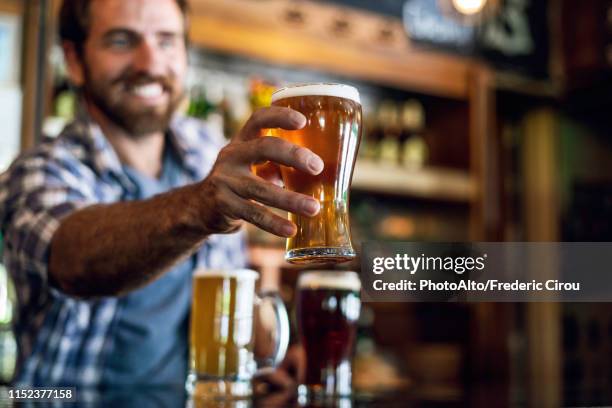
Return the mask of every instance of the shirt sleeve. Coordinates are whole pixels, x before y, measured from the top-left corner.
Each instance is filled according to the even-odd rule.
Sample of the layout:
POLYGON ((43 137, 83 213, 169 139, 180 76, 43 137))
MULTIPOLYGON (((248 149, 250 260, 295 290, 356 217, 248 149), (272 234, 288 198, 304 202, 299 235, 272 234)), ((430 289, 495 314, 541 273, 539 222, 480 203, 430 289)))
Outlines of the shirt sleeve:
POLYGON ((4 259, 6 266, 14 281, 22 305, 34 306, 43 302, 48 294, 62 296, 58 290, 49 286, 48 265, 51 240, 62 219, 77 209, 93 203, 89 188, 79 175, 79 166, 85 166, 77 161, 72 162, 35 156, 20 159, 5 173, 0 176, 0 224, 5 238, 4 259))

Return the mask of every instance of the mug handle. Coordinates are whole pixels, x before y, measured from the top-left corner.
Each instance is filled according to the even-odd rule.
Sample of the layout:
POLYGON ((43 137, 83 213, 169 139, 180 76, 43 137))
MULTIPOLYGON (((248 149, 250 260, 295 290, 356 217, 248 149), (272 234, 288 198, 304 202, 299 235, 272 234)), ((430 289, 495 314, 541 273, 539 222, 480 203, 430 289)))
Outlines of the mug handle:
POLYGON ((286 354, 288 347, 290 335, 290 330, 288 314, 283 301, 277 292, 271 291, 263 292, 258 296, 256 296, 256 303, 259 305, 265 302, 271 302, 274 309, 277 330, 276 341, 273 354, 261 360, 257 361, 258 369, 258 374, 260 374, 267 369, 271 369, 278 366, 283 360, 286 354))

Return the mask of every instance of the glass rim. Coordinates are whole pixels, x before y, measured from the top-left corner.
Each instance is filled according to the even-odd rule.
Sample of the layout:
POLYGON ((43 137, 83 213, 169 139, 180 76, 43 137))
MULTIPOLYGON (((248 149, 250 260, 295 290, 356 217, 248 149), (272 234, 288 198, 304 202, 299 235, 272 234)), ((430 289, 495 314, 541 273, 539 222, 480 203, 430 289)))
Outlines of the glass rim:
POLYGON ((361 101, 358 89, 354 86, 338 83, 312 82, 314 83, 298 83, 285 86, 278 89, 272 93, 271 102, 273 103, 279 100, 292 97, 307 96, 329 96, 347 99, 361 105, 361 101))
POLYGON ((226 278, 249 279, 257 280, 260 276, 258 272, 254 270, 245 268, 228 269, 220 268, 208 268, 200 267, 195 269, 192 275, 193 279, 198 278, 226 278))

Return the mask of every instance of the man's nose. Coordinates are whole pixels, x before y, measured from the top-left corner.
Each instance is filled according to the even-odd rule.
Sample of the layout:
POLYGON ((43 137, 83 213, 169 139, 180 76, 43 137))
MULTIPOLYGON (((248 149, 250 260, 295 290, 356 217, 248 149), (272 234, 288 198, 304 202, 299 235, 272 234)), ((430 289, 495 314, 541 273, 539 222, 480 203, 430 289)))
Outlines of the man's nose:
POLYGON ((163 65, 163 55, 157 44, 153 39, 145 38, 140 44, 136 51, 135 57, 133 62, 133 66, 136 71, 145 72, 153 76, 159 76, 164 74, 163 65))

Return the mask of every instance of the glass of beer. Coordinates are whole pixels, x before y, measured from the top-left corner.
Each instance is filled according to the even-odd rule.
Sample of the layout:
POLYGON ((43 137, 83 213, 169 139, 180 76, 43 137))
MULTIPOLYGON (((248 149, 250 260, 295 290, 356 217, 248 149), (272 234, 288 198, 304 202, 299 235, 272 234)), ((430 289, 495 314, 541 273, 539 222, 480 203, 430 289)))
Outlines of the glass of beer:
POLYGON ((323 172, 316 176, 310 175, 289 167, 281 166, 282 179, 287 189, 311 196, 319 201, 321 208, 318 215, 310 217, 290 213, 288 218, 297 225, 297 234, 287 240, 286 260, 292 263, 341 262, 353 259, 356 255, 351 242, 349 219, 349 191, 361 134, 362 111, 358 90, 350 86, 338 84, 306 84, 286 87, 275 92, 272 96, 272 105, 292 108, 304 114, 308 120, 306 126, 299 130, 273 129, 272 134, 294 143, 308 148, 321 157, 325 166, 323 172))
MULTIPOLYGON (((253 270, 209 270, 199 269, 193 275, 193 300, 191 314, 190 349, 190 371, 187 381, 186 388, 195 400, 239 400, 252 396, 252 387, 251 380, 259 368, 276 366, 284 357, 289 339, 289 322, 284 304, 278 295, 274 293, 256 294, 255 285, 259 275, 253 270), (256 361, 254 350, 255 340, 255 321, 261 322, 260 327, 273 328, 273 349, 270 355, 256 361)), ((257 330, 258 335, 266 331, 257 330)))
POLYGON ((356 324, 359 317, 361 304, 360 299, 361 283, 357 273, 344 271, 312 271, 301 274, 297 284, 297 316, 300 339, 304 348, 306 357, 306 368, 305 383, 300 385, 299 394, 312 400, 346 397, 351 395, 351 359, 356 333, 356 324))

